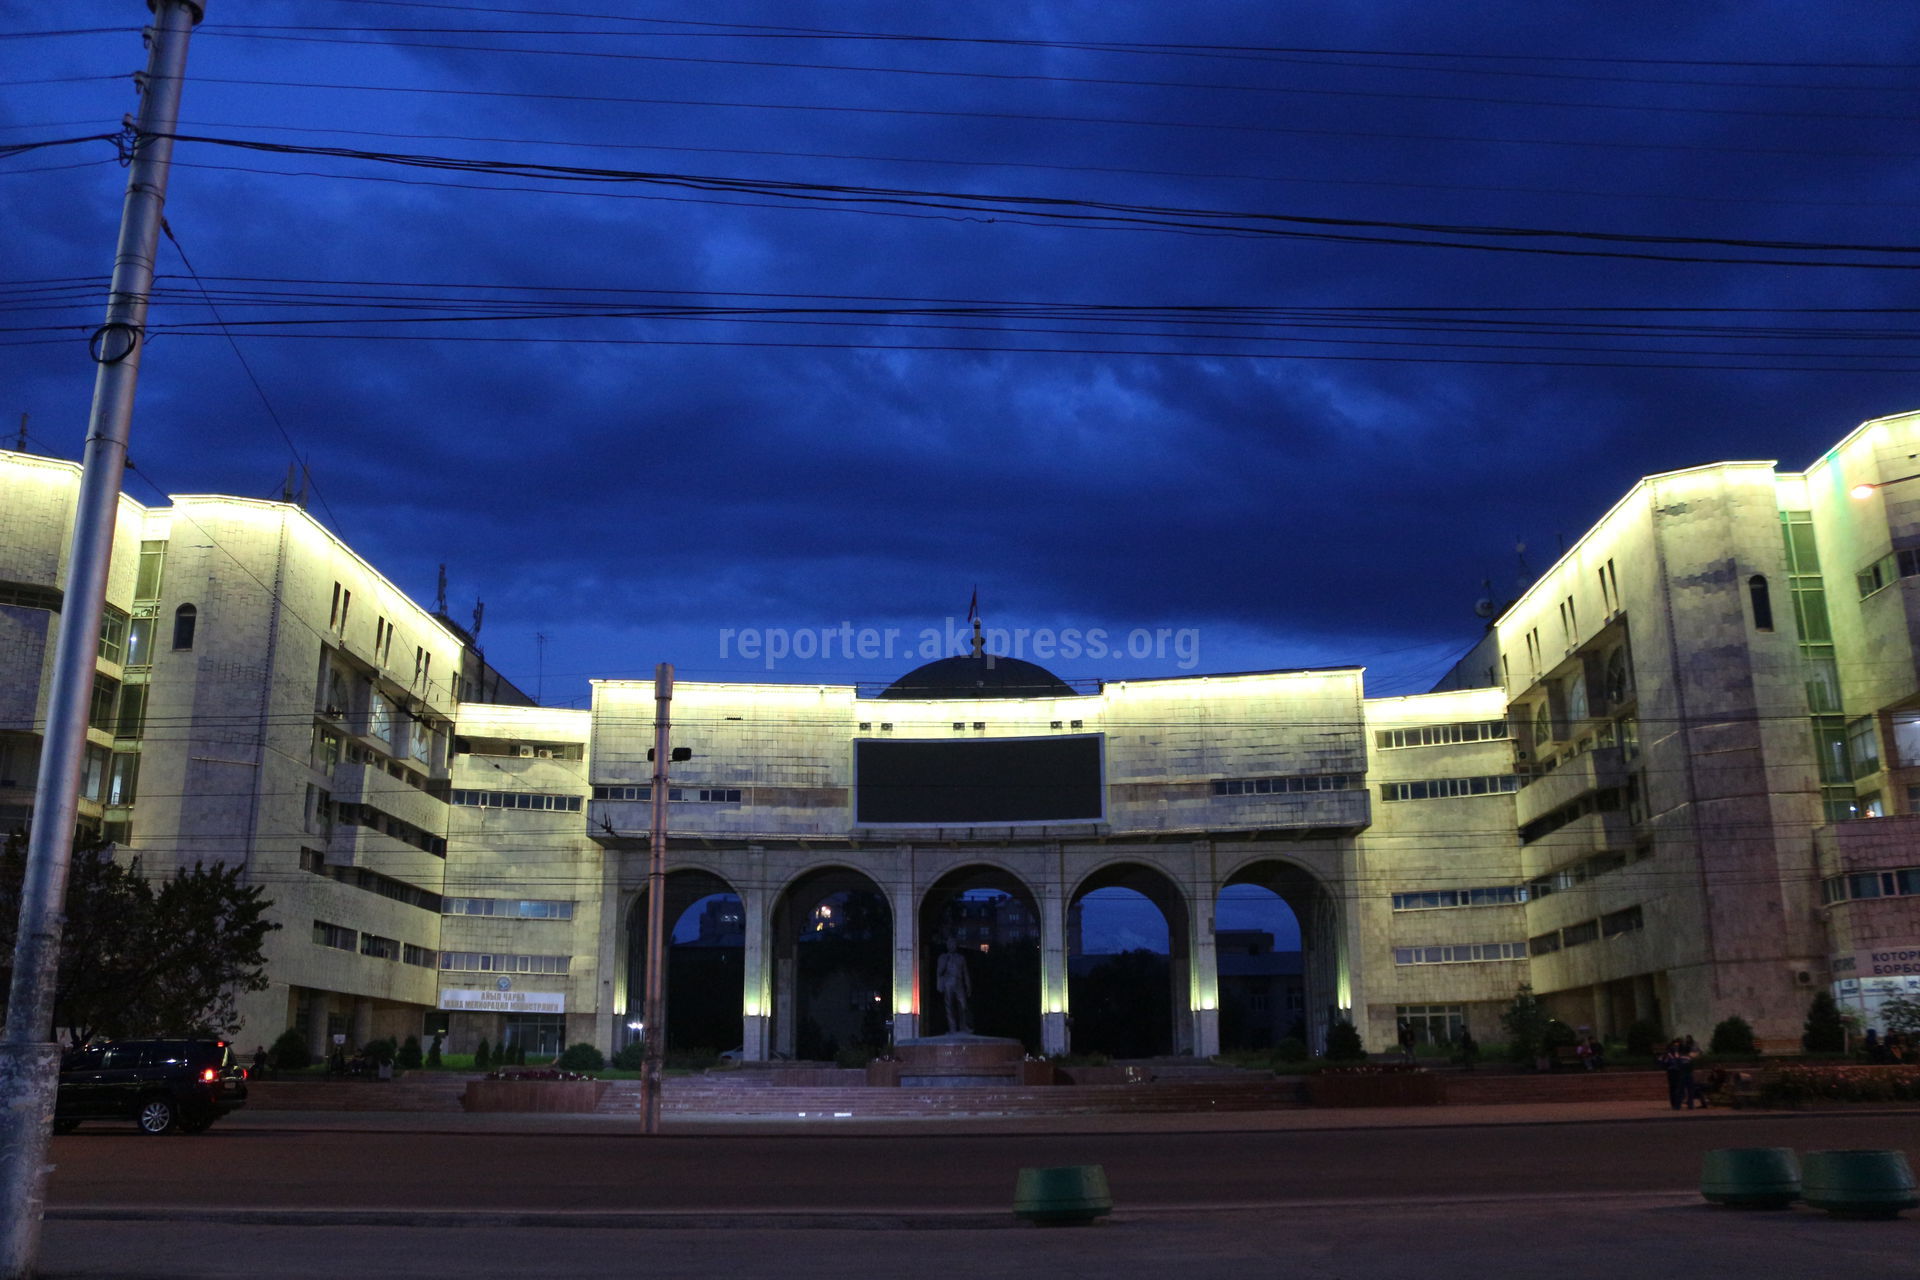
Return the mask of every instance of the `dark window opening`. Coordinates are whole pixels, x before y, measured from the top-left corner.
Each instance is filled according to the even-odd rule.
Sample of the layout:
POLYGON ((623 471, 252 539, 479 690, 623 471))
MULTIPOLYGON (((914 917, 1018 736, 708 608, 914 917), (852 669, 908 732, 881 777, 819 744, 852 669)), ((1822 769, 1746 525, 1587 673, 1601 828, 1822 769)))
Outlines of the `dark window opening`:
POLYGON ((1760 631, 1772 631, 1774 627, 1768 582, 1764 575, 1754 575, 1749 580, 1748 586, 1755 628, 1760 631))
POLYGON ((183 604, 176 610, 172 646, 176 651, 193 649, 197 619, 197 610, 193 604, 183 604))

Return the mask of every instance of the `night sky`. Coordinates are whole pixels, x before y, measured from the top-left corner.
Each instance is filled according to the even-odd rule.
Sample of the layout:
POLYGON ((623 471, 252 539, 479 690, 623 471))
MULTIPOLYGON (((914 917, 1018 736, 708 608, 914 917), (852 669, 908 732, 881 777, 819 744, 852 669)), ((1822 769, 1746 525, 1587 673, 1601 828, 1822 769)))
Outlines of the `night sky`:
MULTIPOLYGON (((1910 317, 1919 180, 1920 8, 1888 4, 1533 4, 979 3, 931 7, 846 0, 522 6, 215 0, 190 52, 183 135, 438 159, 417 163, 181 143, 134 427, 132 492, 278 494, 293 457, 312 467, 314 513, 414 597, 430 603, 442 561, 456 620, 483 598, 488 656, 548 703, 584 705, 587 677, 642 677, 671 660, 684 677, 883 682, 918 663, 921 630, 964 618, 974 589, 990 626, 1177 633, 1186 640, 1044 663, 1070 678, 1364 663, 1375 695, 1424 690, 1476 638, 1480 597, 1509 598, 1643 474, 1732 458, 1804 465, 1861 419, 1920 406, 1910 317), (834 628, 898 628, 894 655, 743 659, 722 632, 834 628)), ((93 376, 84 337, 99 321, 124 177, 108 141, 0 157, 0 440, 26 411, 31 449, 78 458, 93 376)), ((0 5, 0 145, 108 134, 133 107, 141 0, 0 5)))

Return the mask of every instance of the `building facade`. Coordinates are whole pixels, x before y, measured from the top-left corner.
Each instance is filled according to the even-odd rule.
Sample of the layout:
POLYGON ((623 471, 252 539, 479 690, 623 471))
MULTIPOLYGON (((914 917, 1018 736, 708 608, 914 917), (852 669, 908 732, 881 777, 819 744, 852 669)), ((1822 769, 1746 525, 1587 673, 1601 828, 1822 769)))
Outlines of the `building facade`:
MULTIPOLYGON (((1302 930, 1297 1019, 1316 1047, 1334 1020, 1353 1020, 1370 1048, 1388 1048, 1404 1023, 1421 1039, 1503 1039, 1497 1015, 1526 983, 1567 1023, 1618 1036, 1637 1020, 1698 1037, 1737 1013, 1776 1049, 1796 1042, 1811 994, 1825 988, 1869 1021, 1886 996, 1920 991, 1920 413, 1867 422, 1802 473, 1738 461, 1645 478, 1489 625, 1480 643, 1431 694, 1368 699, 1359 667, 1069 684, 1030 664, 975 651, 929 662, 873 696, 855 686, 684 682, 674 689, 670 825, 667 919, 701 947, 748 1058, 800 1053, 819 984, 804 977, 821 937, 879 947, 872 975, 831 985, 835 1025, 870 1024, 849 1002, 879 1004, 895 1038, 946 1029, 934 960, 951 942, 997 981, 1021 983, 1036 1051, 1069 1050, 1080 902, 1098 888, 1136 889, 1167 918, 1173 1049, 1203 1055, 1220 1050, 1223 965, 1214 916, 1228 886, 1259 884, 1288 903, 1302 930), (985 961, 1024 948, 1030 970, 985 961)), ((243 1003, 248 1041, 297 1027, 314 1043, 445 1031, 452 1049, 509 1039, 540 1053, 582 1040, 613 1050, 633 1038, 641 991, 655 703, 652 683, 596 681, 589 710, 537 708, 491 672, 464 630, 410 600, 294 504, 184 496, 153 510, 124 499, 97 673, 82 821, 154 873, 196 861, 239 861, 274 902, 268 990, 243 1003)), ((0 825, 28 818, 78 468, 64 462, 0 452, 0 825)))

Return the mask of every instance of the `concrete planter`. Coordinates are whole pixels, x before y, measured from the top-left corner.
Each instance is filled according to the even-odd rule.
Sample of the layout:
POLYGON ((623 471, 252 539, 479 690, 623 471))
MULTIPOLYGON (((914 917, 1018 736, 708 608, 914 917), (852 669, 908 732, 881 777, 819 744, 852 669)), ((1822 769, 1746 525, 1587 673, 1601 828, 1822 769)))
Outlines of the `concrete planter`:
POLYGON ((463 1109, 470 1112, 502 1112, 588 1114, 594 1113, 609 1086, 607 1081, 474 1080, 469 1082, 461 1101, 463 1109))
POLYGON ((1920 1207, 1914 1176, 1903 1152, 1896 1150, 1840 1150, 1807 1153, 1803 1163, 1803 1183, 1805 1203, 1837 1217, 1864 1218, 1893 1218, 1904 1210, 1920 1207))
POLYGON ((1021 1169, 1017 1178, 1014 1211, 1017 1217, 1041 1226, 1087 1225, 1112 1212, 1112 1199, 1102 1165, 1021 1169))
POLYGON ((1704 1198, 1712 1203, 1731 1207, 1784 1208, 1800 1197, 1802 1188, 1801 1171, 1791 1148, 1733 1148, 1710 1150, 1703 1157, 1701 1189, 1704 1198))

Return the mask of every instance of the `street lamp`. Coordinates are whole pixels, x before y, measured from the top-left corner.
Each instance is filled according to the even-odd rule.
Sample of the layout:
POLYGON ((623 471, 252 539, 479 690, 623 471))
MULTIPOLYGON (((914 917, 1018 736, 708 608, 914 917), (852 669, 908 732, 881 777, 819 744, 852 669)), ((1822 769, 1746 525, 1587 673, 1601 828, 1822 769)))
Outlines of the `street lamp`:
POLYGON ((1851 497, 1857 500, 1863 500, 1869 498, 1879 489, 1906 481, 1920 479, 1920 472, 1877 482, 1864 482, 1854 485, 1849 491, 1851 497))

